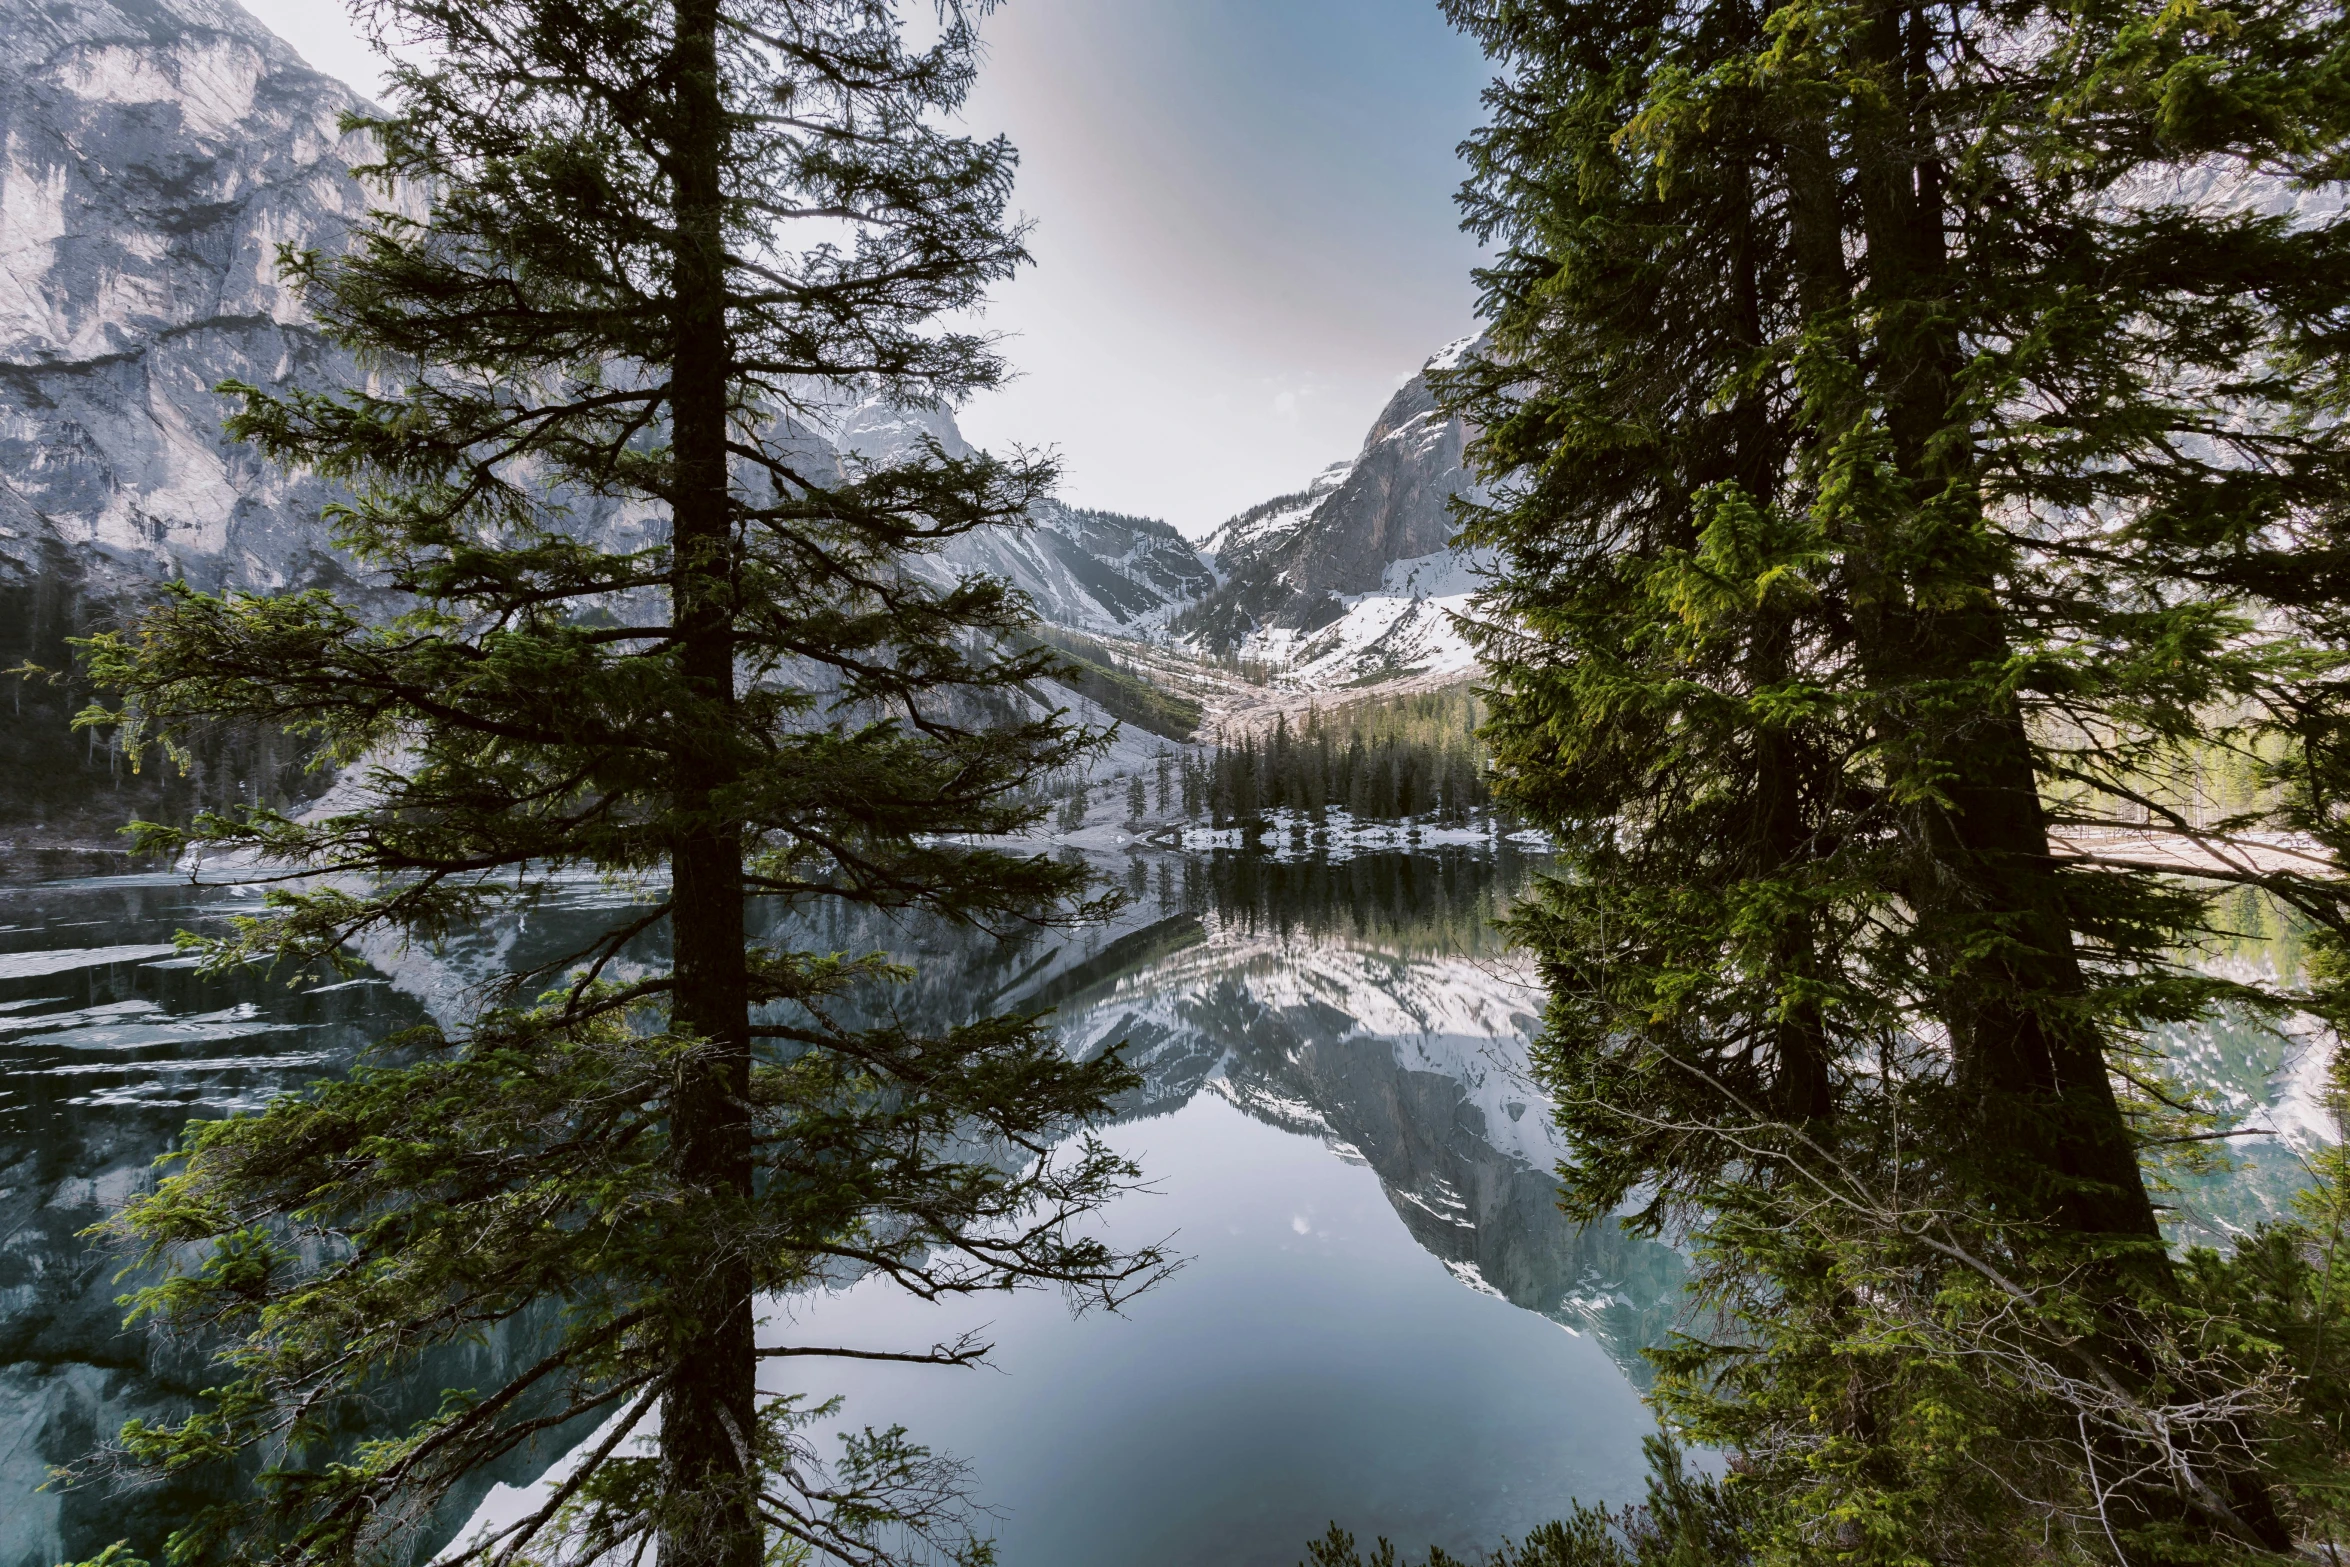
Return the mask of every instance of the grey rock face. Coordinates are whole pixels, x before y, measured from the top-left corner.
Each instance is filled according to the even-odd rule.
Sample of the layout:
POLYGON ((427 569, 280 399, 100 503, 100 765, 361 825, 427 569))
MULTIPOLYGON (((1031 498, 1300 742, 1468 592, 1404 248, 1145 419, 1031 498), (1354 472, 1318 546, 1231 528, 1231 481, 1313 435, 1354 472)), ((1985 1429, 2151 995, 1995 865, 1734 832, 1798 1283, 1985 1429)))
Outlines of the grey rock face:
POLYGON ((1279 553, 1292 582, 1306 592, 1362 593, 1379 589, 1387 564, 1448 549, 1454 530, 1447 502, 1471 486, 1463 461, 1465 434, 1462 422, 1440 413, 1423 373, 1399 391, 1379 417, 1349 472, 1279 553))
MULTIPOLYGON (((0 665, 71 666, 68 638, 104 628, 162 579, 267 590, 343 577, 317 522, 329 487, 271 469, 219 431, 230 402, 212 389, 228 378, 272 388, 347 383, 352 367, 304 322, 299 304, 276 280, 279 244, 330 244, 366 206, 338 119, 358 101, 344 85, 315 72, 230 0, 0 0, 0 665)), ((93 737, 72 734, 67 719, 89 694, 73 686, 10 682, 10 722, 0 734, 0 841, 28 831, 32 841, 105 841, 131 815, 223 803, 274 765, 231 744, 186 776, 133 775, 93 737)))
MULTIPOLYGON (((300 301, 276 280, 279 245, 330 245, 368 210, 369 197, 348 172, 365 147, 337 127, 358 101, 344 85, 315 71, 230 0, 0 0, 0 578, 18 581, 76 574, 91 592, 133 592, 162 579, 269 591, 335 574, 318 518, 332 491, 272 468, 219 433, 231 403, 212 389, 226 379, 275 388, 351 384, 356 368, 307 325, 300 301)), ((947 559, 966 570, 999 570, 1032 595, 1045 618, 1087 630, 1116 630, 1213 585, 1199 557, 1164 523, 1046 505, 1033 529, 965 540, 947 559)), ((868 404, 849 411, 834 437, 843 451, 880 461, 932 437, 954 456, 969 452, 949 415, 868 404)))
POLYGON ((1461 421, 1438 410, 1426 374, 1463 345, 1456 345, 1436 358, 1389 400, 1353 461, 1329 470, 1305 490, 1263 504, 1229 521, 1209 542, 1222 584, 1180 617, 1179 628, 1215 652, 1230 651, 1252 632, 1275 626, 1312 632, 1344 612, 1339 596, 1382 592, 1390 564, 1439 554, 1451 546, 1454 530, 1448 502, 1475 487, 1462 458, 1468 434, 1461 421))
POLYGON ((1129 634, 1149 629, 1214 586, 1214 576, 1192 547, 1164 521, 1073 507, 1047 500, 1032 510, 1032 526, 1023 530, 989 529, 957 541, 941 557, 956 570, 1001 576, 1028 595, 1043 621, 1096 634, 1129 634))
POLYGON ((313 70, 230 0, 0 0, 0 574, 17 580, 71 573, 95 593, 127 591, 164 576, 261 589, 289 586, 332 570, 316 521, 326 488, 273 470, 220 434, 229 402, 212 389, 227 378, 277 388, 348 381, 351 367, 304 323, 300 305, 277 280, 277 247, 331 243, 367 206, 348 169, 359 150, 337 123, 359 101, 344 85, 313 70))
MULTIPOLYGON (((344 84, 317 72, 231 0, 0 0, 0 665, 71 666, 68 640, 114 624, 164 581, 257 591, 355 583, 320 522, 334 488, 275 468, 220 432, 233 403, 214 389, 230 379, 278 391, 354 385, 358 368, 309 324, 300 300, 277 280, 280 245, 334 247, 371 203, 348 169, 367 149, 339 124, 360 102, 344 84)), ((1044 505, 1033 528, 968 537, 935 563, 945 573, 999 572, 1027 592, 1047 620, 1096 633, 1130 630, 1213 586, 1200 558, 1165 524, 1044 505)), ((135 777, 67 722, 89 694, 69 686, 13 689, 10 727, 0 735, 0 843, 104 842, 132 814, 172 814, 250 794, 257 777, 235 756, 206 757, 194 782, 135 777)), ((864 406, 810 445, 874 458, 932 437, 957 454, 967 451, 949 416, 864 406)), ((640 509, 588 502, 577 513, 620 548, 643 544, 660 526, 640 509)))
MULTIPOLYGON (((1009 581, 1029 597, 1041 619, 1053 625, 1099 634, 1130 633, 1152 628, 1214 587, 1216 578, 1194 548, 1162 520, 1071 507, 1049 499, 1033 508, 1027 529, 985 529, 954 541, 933 560, 949 574, 989 574, 1009 581)), ((972 453, 951 415, 942 410, 903 409, 871 401, 849 410, 840 420, 836 438, 842 453, 875 465, 915 455, 926 441, 952 459, 972 453)))

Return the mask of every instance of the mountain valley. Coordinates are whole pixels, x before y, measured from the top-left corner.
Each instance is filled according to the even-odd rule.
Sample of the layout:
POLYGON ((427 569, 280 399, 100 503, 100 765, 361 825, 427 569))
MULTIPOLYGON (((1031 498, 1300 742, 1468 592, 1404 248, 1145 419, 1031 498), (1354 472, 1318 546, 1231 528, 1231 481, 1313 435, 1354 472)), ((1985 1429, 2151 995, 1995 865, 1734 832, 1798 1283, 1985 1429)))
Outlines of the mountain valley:
MULTIPOLYGON (((364 384, 361 369, 318 332, 276 270, 279 247, 333 246, 371 199, 348 171, 367 149, 340 121, 366 107, 346 85, 311 68, 232 0, 82 0, 70 6, 0 3, 0 627, 0 668, 32 663, 61 678, 15 682, 13 722, 0 746, 0 834, 23 844, 101 843, 133 809, 178 811, 303 788, 289 758, 264 737, 228 736, 184 778, 133 777, 106 742, 68 728, 87 696, 71 675, 70 639, 117 622, 166 582, 264 593, 325 586, 369 603, 368 581, 331 543, 323 517, 338 496, 330 482, 278 469, 220 433, 232 380, 280 393, 364 384)), ((1198 549, 1162 521, 1042 501, 1026 526, 967 535, 927 564, 933 572, 999 575, 1026 594, 1046 626, 1104 641, 1116 659, 1202 711, 1198 735, 1270 722, 1284 691, 1318 696, 1465 675, 1474 658, 1449 619, 1475 587, 1472 564, 1452 558, 1447 501, 1467 490, 1461 425, 1437 412, 1423 373, 1397 391, 1358 452, 1298 493, 1243 512, 1198 549)), ((809 447, 832 463, 886 459, 933 441, 950 456, 969 451, 949 412, 865 404, 810 415, 809 447)), ((646 519, 587 504, 580 526, 617 544, 643 536, 646 519)))

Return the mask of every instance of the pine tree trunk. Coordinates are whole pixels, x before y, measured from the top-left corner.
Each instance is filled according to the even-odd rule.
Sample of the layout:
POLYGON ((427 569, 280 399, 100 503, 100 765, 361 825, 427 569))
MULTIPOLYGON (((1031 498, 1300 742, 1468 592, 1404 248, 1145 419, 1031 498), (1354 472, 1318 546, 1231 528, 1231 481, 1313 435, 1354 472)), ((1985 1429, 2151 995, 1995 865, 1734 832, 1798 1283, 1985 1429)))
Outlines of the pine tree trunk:
MULTIPOLYGON (((1913 826, 1926 851, 1910 892, 1922 915, 1954 938, 1939 962, 1956 980, 1943 1007, 1961 1087, 1979 1107, 1972 1133, 2001 1169, 2019 1174, 2037 1165, 2053 1178, 2028 1213, 2080 1235, 2152 1241, 2140 1256, 2141 1282, 2164 1294, 2175 1288, 2131 1132, 2114 1093, 2099 1026, 2066 1015, 2068 1003, 2087 996, 2022 708, 2005 696, 1926 741, 1948 805, 1920 804, 1913 826), (1997 958, 1963 957, 1959 949, 1993 921, 2003 938, 1997 958)), ((1946 444, 1960 351, 1935 306, 1950 290, 1943 178, 1924 104, 1932 89, 1927 12, 1913 5, 1885 9, 1870 24, 1869 52, 1888 90, 1853 142, 1871 291, 1878 296, 1887 422, 1897 466, 1919 508, 1948 507, 1927 549, 1916 538, 1856 540, 1865 570, 1904 550, 1908 574, 1929 561, 1933 603, 1920 603, 1890 571, 1856 622, 1863 661, 1879 691, 1977 688, 2011 656, 1993 559, 1972 537, 1979 516, 1958 502, 1974 481, 1946 444)), ((2235 1471, 2224 1499, 2207 1491, 2177 1502, 2274 1551, 2290 1548, 2290 1537, 2257 1475, 2235 1471)), ((2144 1386, 2153 1373, 2145 1348, 2122 1322, 2088 1341, 2124 1381, 2144 1386)), ((1896 751, 1917 737, 1888 733, 1896 751)))
MULTIPOLYGON (((2086 991, 2065 913, 2023 714, 2011 697, 1929 742, 1950 806, 1920 806, 1919 825, 1932 865, 1915 890, 1923 913, 1945 925, 1989 917, 2010 922, 2002 958, 1965 964, 1946 1017, 1963 1084, 1992 1102, 1985 1129, 2021 1132, 2011 1151, 2027 1160, 2045 1158, 2060 1179, 2057 1221, 2081 1233, 2159 1238, 2159 1229, 2094 1026, 2062 1019, 2058 1009, 2086 991)), ((1973 546, 1961 501, 1972 479, 1937 446, 1951 412, 1958 347, 1933 306, 1949 288, 1940 169, 1917 97, 1927 91, 1925 14, 1889 9, 1872 23, 1872 52, 1892 90, 1856 145, 1857 184, 1873 291, 1885 312, 1887 420, 1898 466, 1919 507, 1948 507, 1933 549, 1920 552, 1947 576, 1930 606, 1888 581, 1860 622, 1865 658, 1884 688, 1965 687, 2006 662, 2010 646, 1994 609, 1999 588, 1987 557, 1973 546)), ((1865 556, 1881 563, 1897 546, 1883 539, 1864 541, 1865 556)))
MULTIPOLYGON (((717 33, 721 0, 676 0, 677 134, 673 149, 677 235, 671 413, 674 462, 672 606, 685 699, 677 721, 674 798, 679 834, 672 848, 673 1029, 708 1046, 676 1088, 670 1130, 679 1180, 699 1201, 738 1212, 751 1196, 750 1057, 741 828, 728 817, 736 698, 728 563, 731 527, 726 439, 730 359, 721 183, 727 137, 718 76, 717 33)), ((689 1277, 672 1281, 682 1334, 677 1372, 662 1404, 663 1567, 757 1567, 764 1556, 754 1453, 756 1360, 751 1273, 746 1260, 728 1246, 689 1277)))
MULTIPOLYGON (((1779 726, 1761 730, 1756 749, 1757 871, 1765 877, 1790 873, 1808 852, 1800 742, 1779 726)), ((1774 1027, 1772 1099, 1775 1113, 1804 1124, 1823 1120, 1832 1113, 1831 1050, 1821 1009, 1808 995, 1781 1015, 1774 1027)), ((1760 353, 1764 340, 1753 163, 1741 160, 1728 171, 1737 222, 1729 265, 1733 328, 1741 355, 1760 353)), ((1728 476, 1761 508, 1778 505, 1783 453, 1774 447, 1762 394, 1752 389, 1743 392, 1729 411, 1728 439, 1721 444, 1731 464, 1728 476)), ((1788 679, 1794 665, 1795 626, 1784 611, 1765 607, 1755 633, 1746 684, 1751 692, 1775 687, 1788 679)), ((1817 979, 1818 965, 1812 917, 1806 912, 1784 922, 1773 943, 1770 971, 1776 983, 1806 985, 1817 979)))

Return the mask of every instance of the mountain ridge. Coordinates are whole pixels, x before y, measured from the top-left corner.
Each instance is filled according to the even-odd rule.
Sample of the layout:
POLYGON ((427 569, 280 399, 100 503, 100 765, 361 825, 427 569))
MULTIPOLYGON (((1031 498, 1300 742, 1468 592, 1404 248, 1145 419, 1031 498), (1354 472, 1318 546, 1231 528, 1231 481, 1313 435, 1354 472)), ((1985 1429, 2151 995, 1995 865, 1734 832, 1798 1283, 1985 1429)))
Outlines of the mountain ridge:
MULTIPOLYGON (((71 640, 120 624, 166 582, 266 593, 321 587, 370 602, 370 576, 334 549, 321 517, 342 493, 320 477, 279 469, 220 430, 234 403, 215 389, 232 380, 280 394, 361 384, 361 367, 320 333, 275 266, 280 245, 331 247, 372 205, 349 169, 367 150, 340 122, 368 105, 347 85, 315 69, 232 0, 0 0, 0 666, 72 670, 71 640)), ((1395 394, 1358 452, 1294 495, 1242 515, 1273 526, 1225 525, 1211 560, 1156 518, 1043 500, 1025 526, 967 534, 916 565, 941 577, 985 571, 1013 583, 1053 627, 1155 646, 1161 664, 1241 650, 1304 670, 1309 683, 1344 685, 1422 671, 1460 657, 1427 580, 1449 566, 1446 500, 1460 489, 1461 428, 1436 411, 1423 372, 1395 394)), ((0 738, 0 841, 30 831, 33 843, 96 842, 129 815, 207 807, 303 788, 291 749, 226 741, 182 779, 135 778, 102 736, 72 733, 69 720, 91 696, 68 672, 54 685, 19 682, 14 722, 0 738)), ((951 411, 811 399, 809 442, 816 466, 881 461, 933 440, 951 456, 969 453, 951 411)), ((579 526, 625 548, 657 535, 660 519, 612 503, 582 500, 579 526)))
POLYGON ((316 479, 274 471, 219 432, 228 403, 213 387, 231 378, 276 389, 350 382, 357 368, 322 338, 274 273, 278 244, 313 244, 366 211, 367 196, 348 171, 362 147, 338 123, 362 102, 228 0, 14 0, 0 11, 0 438, 0 577, 18 582, 68 573, 90 592, 121 592, 171 574, 208 586, 290 587, 332 571, 323 539, 278 525, 287 513, 317 514, 332 492, 316 479))
MULTIPOLYGON (((365 148, 338 123, 364 100, 316 69, 231 0, 5 0, 0 11, 0 349, 0 581, 70 576, 95 593, 135 592, 160 579, 269 592, 345 574, 317 520, 336 492, 316 478, 275 470, 218 430, 231 405, 214 388, 230 378, 277 391, 355 384, 359 368, 319 334, 274 267, 278 245, 331 245, 371 204, 348 168, 365 148)), ((1046 621, 1089 632, 1157 634, 1184 611, 1204 647, 1220 653, 1263 624, 1312 625, 1327 595, 1377 593, 1387 564, 1439 552, 1450 543, 1444 502, 1462 488, 1460 425, 1436 411, 1422 372, 1390 399, 1356 456, 1313 481, 1295 525, 1246 534, 1236 518, 1211 543, 1214 566, 1163 521, 1045 501, 1025 532, 963 539, 939 558, 962 569, 998 571, 1028 592, 1046 621)), ((826 437, 843 455, 873 460, 930 439, 954 456, 969 452, 949 411, 850 406, 826 437)))
POLYGON ((1464 338, 1439 351, 1388 400, 1354 458, 1326 469, 1307 487, 1241 512, 1208 538, 1219 579, 1216 589, 1173 619, 1177 633, 1212 655, 1233 655, 1282 667, 1294 682, 1327 689, 1470 667, 1475 661, 1449 618, 1466 606, 1480 562, 1455 557, 1452 502, 1482 493, 1464 458, 1471 431, 1437 405, 1429 374, 1455 364, 1477 339, 1464 338))

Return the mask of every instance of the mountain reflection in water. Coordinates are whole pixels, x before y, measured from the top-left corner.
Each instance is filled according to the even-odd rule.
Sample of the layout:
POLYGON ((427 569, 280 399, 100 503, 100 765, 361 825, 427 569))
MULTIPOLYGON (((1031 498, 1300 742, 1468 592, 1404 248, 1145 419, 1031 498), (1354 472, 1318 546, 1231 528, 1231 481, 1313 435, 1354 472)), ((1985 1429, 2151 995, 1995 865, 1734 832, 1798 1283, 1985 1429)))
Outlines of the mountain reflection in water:
MULTIPOLYGON (((1003 1373, 879 1372, 810 1384, 849 1395, 843 1426, 907 1424, 919 1439, 971 1458, 1010 1563, 1295 1561, 1304 1537, 1341 1510, 1355 1527, 1473 1546, 1553 1514, 1569 1495, 1622 1495, 1637 1483, 1639 1346, 1658 1337, 1678 1306, 1679 1260, 1667 1249, 1567 1223, 1554 1206, 1550 1118, 1523 1072, 1536 995, 1489 928, 1526 872, 1522 862, 1454 853, 1281 863, 1254 857, 1139 857, 1110 869, 1130 903, 1105 927, 1008 939, 840 913, 787 933, 803 944, 901 953, 918 975, 886 1003, 909 1021, 1052 1007, 1076 1050, 1123 1046, 1144 1077, 1112 1139, 1139 1152, 1157 1192, 1128 1198, 1106 1221, 1128 1239, 1174 1231, 1192 1266, 1124 1318, 1069 1324, 1054 1300, 993 1298, 955 1318, 864 1285, 787 1307, 805 1331, 878 1344, 987 1325, 1003 1373)), ((127 1417, 182 1409, 203 1376, 202 1348, 120 1330, 118 1258, 93 1254, 77 1233, 138 1187, 187 1117, 244 1108, 338 1067, 369 1040, 433 1013, 453 1019, 471 988, 514 965, 555 954, 627 896, 586 880, 516 921, 440 952, 381 950, 369 979, 296 991, 258 975, 206 980, 167 952, 172 932, 252 907, 240 891, 122 878, 0 889, 0 1045, 9 1055, 0 1113, 0 1567, 50 1567, 127 1535, 149 1556, 190 1495, 33 1494, 49 1466, 78 1456, 127 1417)), ((512 1336, 430 1365, 385 1421, 409 1420, 527 1348, 512 1336)), ((561 1455, 545 1448, 480 1483, 505 1501, 561 1455)), ((439 1549, 480 1493, 459 1498, 419 1551, 439 1549)))

